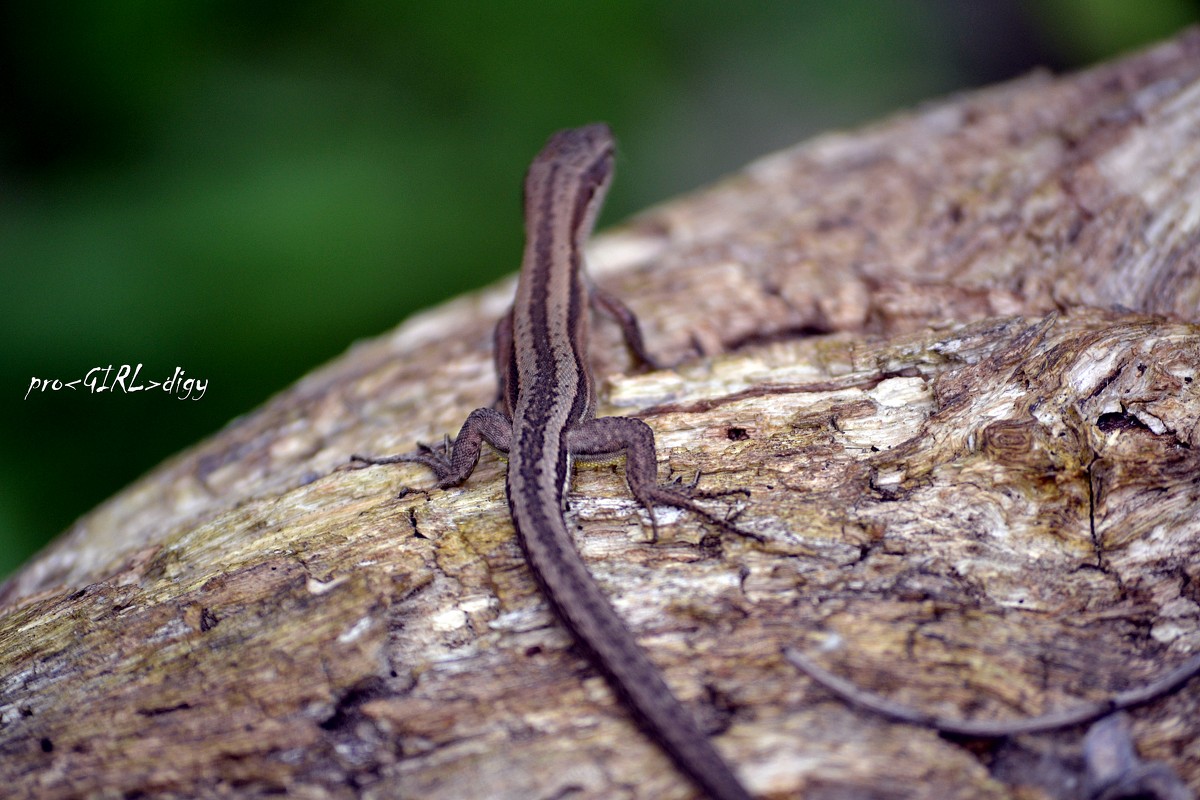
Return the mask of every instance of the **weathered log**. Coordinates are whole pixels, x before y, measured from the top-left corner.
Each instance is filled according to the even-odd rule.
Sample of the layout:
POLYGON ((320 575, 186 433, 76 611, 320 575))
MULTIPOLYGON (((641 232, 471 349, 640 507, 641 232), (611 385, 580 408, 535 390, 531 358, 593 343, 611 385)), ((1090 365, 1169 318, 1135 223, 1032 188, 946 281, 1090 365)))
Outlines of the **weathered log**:
MULTIPOLYGON (((592 272, 639 313, 652 349, 677 368, 631 375, 615 329, 601 325, 595 347, 603 414, 637 414, 657 429, 665 474, 699 475, 710 507, 765 537, 763 543, 731 537, 692 517, 661 508, 657 543, 614 465, 580 471, 570 511, 587 562, 676 690, 712 727, 718 746, 759 796, 1078 797, 1081 729, 988 745, 954 740, 854 710, 794 670, 781 651, 794 645, 837 674, 898 701, 956 717, 1012 718, 1100 698, 1151 680, 1200 649, 1200 388, 1200 34, 1195 29, 1145 53, 1061 79, 1042 74, 942 101, 857 132, 824 136, 758 162, 711 189, 652 210, 595 241, 592 272)), ((504 501, 502 460, 489 454, 462 489, 397 494, 430 481, 418 466, 345 470, 351 452, 393 453, 439 438, 492 396, 490 329, 512 292, 511 281, 411 319, 389 335, 358 345, 211 439, 172 459, 88 515, 0 588, 0 777, 7 792, 26 797, 464 797, 690 798, 694 792, 635 726, 549 613, 520 557, 504 501)), ((1194 683, 1131 714, 1137 750, 1200 788, 1200 687, 1194 683)))

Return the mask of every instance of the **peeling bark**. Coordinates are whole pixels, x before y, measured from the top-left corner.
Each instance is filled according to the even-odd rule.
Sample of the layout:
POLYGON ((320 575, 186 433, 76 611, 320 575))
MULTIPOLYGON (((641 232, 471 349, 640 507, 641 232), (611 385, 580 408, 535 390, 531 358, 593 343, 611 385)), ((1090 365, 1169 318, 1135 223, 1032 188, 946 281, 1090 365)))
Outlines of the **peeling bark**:
MULTIPOLYGON (((615 465, 580 470, 570 512, 585 559, 678 693, 711 725, 719 747, 760 797, 1043 798, 1081 796, 1082 730, 980 746, 871 716, 842 703, 790 667, 780 651, 793 645, 861 687, 950 716, 1008 719, 1096 699, 1150 680, 1200 649, 1200 389, 1200 34, 1193 30, 1144 53, 1067 78, 1038 75, 922 108, 858 132, 825 136, 760 161, 711 189, 650 211, 593 243, 597 278, 639 311, 651 349, 678 367, 633 376, 611 325, 595 337, 603 414, 637 414, 657 430, 664 476, 700 474, 706 503, 767 540, 739 540, 672 509, 658 509, 662 538, 655 544, 615 465)), ((505 505, 501 459, 489 455, 462 489, 396 494, 431 482, 418 466, 345 470, 351 452, 392 453, 438 439, 492 396, 490 329, 512 292, 511 281, 411 319, 387 336, 361 344, 97 508, 0 588, 0 776, 15 796, 46 797, 468 797, 689 798, 693 791, 633 724, 553 619, 521 560, 505 505)), ((1131 713, 1131 735, 1142 760, 1163 762, 1194 789, 1200 786, 1200 687, 1194 685, 1131 713)))

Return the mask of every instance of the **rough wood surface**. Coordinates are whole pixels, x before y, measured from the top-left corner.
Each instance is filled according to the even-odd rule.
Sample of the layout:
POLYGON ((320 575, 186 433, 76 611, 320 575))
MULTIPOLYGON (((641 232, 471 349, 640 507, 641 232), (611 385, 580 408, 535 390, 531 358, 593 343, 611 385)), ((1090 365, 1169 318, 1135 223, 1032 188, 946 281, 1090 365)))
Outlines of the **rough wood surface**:
MULTIPOLYGON (((851 709, 793 670, 780 651, 793 644, 858 684, 907 703, 958 716, 1010 718, 1100 697, 1151 679, 1200 648, 1200 389, 1200 34, 1192 30, 1149 52, 1063 79, 1040 75, 940 102, 858 132, 825 136, 759 162, 712 189, 653 210, 594 242, 595 273, 641 315, 651 347, 678 368, 632 376, 611 327, 596 337, 604 413, 641 415, 659 432, 663 476, 700 474, 714 510, 730 509, 766 543, 724 537, 696 519, 661 508, 662 540, 654 543, 615 466, 582 470, 570 510, 586 560, 677 691, 711 725, 719 747, 760 797, 1030 798, 1079 797, 1079 730, 988 745, 950 740, 851 709)), ((489 454, 463 489, 396 496, 400 487, 430 485, 418 467, 341 469, 351 452, 392 453, 438 439, 491 397, 490 326, 509 300, 509 283, 433 310, 350 352, 98 507, 0 589, 0 780, 15 797, 261 797, 286 791, 295 798, 690 798, 695 794, 632 723, 552 618, 521 560, 505 508, 501 460, 489 454)), ((1200 788, 1200 686, 1194 684, 1131 715, 1137 750, 1200 788)))

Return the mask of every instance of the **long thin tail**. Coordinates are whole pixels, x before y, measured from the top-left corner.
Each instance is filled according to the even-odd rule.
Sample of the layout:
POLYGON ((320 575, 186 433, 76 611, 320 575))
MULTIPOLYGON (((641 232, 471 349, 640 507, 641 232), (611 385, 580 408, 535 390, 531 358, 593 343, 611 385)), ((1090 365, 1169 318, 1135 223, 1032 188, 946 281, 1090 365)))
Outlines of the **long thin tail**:
POLYGON ((683 771, 713 800, 753 800, 750 794, 664 681, 658 668, 651 662, 595 582, 571 542, 563 520, 542 518, 523 532, 520 519, 517 523, 520 542, 546 597, 597 668, 602 671, 645 732, 653 738, 683 771))

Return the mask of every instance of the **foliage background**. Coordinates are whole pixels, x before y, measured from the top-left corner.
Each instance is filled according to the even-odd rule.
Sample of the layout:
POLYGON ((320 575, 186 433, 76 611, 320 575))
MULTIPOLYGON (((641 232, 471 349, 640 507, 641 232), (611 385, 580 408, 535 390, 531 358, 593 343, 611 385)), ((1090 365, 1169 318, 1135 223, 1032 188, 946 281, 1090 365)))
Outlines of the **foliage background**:
POLYGON ((526 163, 552 130, 596 120, 608 120, 620 138, 619 175, 601 225, 717 178, 750 160, 830 128, 847 127, 952 91, 1014 77, 1038 66, 1072 70, 1169 35, 1200 17, 1186 0, 843 0, 839 2, 609 2, 585 7, 551 0, 418 3, 292 0, 120 0, 39 4, 20 0, 0 6, 0 460, 0 577, 79 516, 172 453, 212 433, 360 338, 382 333, 414 311, 515 270, 520 253, 519 186, 526 163), (23 397, 32 377, 74 380, 95 366, 143 363, 143 377, 167 377, 177 366, 210 382, 200 402, 145 394, 62 392, 23 397))

